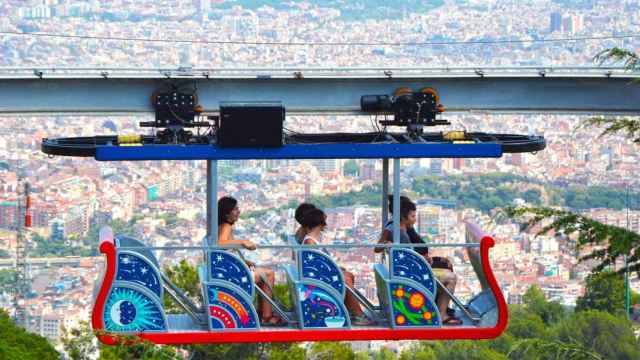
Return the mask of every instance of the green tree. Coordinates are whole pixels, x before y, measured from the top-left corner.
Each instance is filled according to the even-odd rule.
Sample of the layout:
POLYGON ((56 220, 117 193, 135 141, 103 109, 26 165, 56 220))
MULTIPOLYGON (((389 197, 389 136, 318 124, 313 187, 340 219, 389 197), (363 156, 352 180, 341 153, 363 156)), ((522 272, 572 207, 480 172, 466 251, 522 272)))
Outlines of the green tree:
POLYGON ((603 358, 597 353, 584 348, 581 344, 570 342, 561 342, 552 340, 538 339, 524 339, 517 342, 507 355, 511 359, 558 359, 581 360, 602 360, 603 358))
MULTIPOLYGON (((549 335, 545 323, 537 312, 529 310, 527 307, 521 306, 511 306, 509 309, 509 313, 510 317, 507 332, 511 336, 522 339, 535 338, 547 338, 549 335)), ((507 350, 512 344, 505 346, 499 347, 503 350, 507 350)))
POLYGON ((52 360, 59 359, 60 355, 49 343, 46 339, 38 335, 28 333, 24 329, 17 327, 7 313, 0 309, 0 359, 11 360, 36 359, 41 360, 52 360))
POLYGON ((576 311, 591 310, 598 310, 607 312, 613 314, 624 314, 625 303, 624 302, 624 280, 621 276, 610 271, 603 271, 603 272, 591 274, 586 278, 585 294, 577 299, 576 307, 576 311))
POLYGON ((93 358, 93 355, 98 353, 98 348, 95 342, 95 336, 92 331, 88 322, 83 321, 78 328, 69 329, 63 328, 61 341, 65 351, 71 360, 84 360, 93 358))
POLYGON ((523 302, 528 310, 537 315, 541 318, 545 325, 550 325, 556 323, 564 317, 564 310, 561 304, 552 301, 548 301, 541 289, 538 286, 534 285, 527 290, 523 296, 523 302))
MULTIPOLYGON (((604 224, 573 212, 548 208, 512 208, 507 210, 507 213, 516 218, 524 218, 528 225, 532 225, 550 221, 551 223, 543 228, 539 233, 543 234, 553 230, 567 236, 577 235, 577 243, 578 249, 585 246, 596 246, 595 250, 580 260, 596 260, 600 263, 595 267, 594 272, 602 271, 610 266, 623 255, 628 255, 628 262, 626 267, 619 270, 620 273, 630 270, 640 273, 640 234, 618 227, 604 224)), ((623 118, 593 118, 584 122, 580 127, 605 127, 600 135, 621 134, 634 143, 640 144, 640 120, 623 118)), ((595 56, 594 60, 601 65, 607 62, 622 62, 627 70, 633 71, 640 69, 640 57, 631 51, 619 48, 610 48, 602 51, 595 56)))
POLYGON ((393 360, 397 359, 397 357, 395 353, 389 349, 385 347, 383 347, 377 352, 373 354, 373 359, 376 360, 393 360))
POLYGON ((574 314, 563 321, 554 329, 556 340, 565 343, 575 343, 580 344, 586 349, 598 353, 605 359, 640 359, 640 344, 633 331, 631 324, 626 318, 599 311, 591 310, 575 312, 574 314))
POLYGON ((431 346, 425 346, 424 343, 413 344, 408 350, 403 351, 400 355, 399 360, 440 360, 436 356, 435 352, 431 346))
POLYGON ((540 205, 541 203, 541 191, 538 189, 527 189, 523 194, 523 198, 527 203, 535 205, 540 205))
POLYGON ((311 347, 309 358, 311 360, 355 360, 355 354, 348 343, 336 342, 315 342, 311 347))
POLYGON ((15 286, 16 276, 16 271, 13 269, 2 269, 4 270, 0 270, 0 293, 5 292, 11 292, 15 286))
POLYGON ((432 345, 437 359, 464 360, 506 360, 508 359, 506 355, 494 350, 490 347, 488 342, 474 341, 447 341, 443 342, 439 342, 432 345))
POLYGON ((140 359, 151 360, 164 360, 177 359, 179 358, 176 352, 176 349, 170 346, 161 346, 146 342, 137 342, 133 344, 116 346, 100 345, 100 353, 99 360, 118 360, 127 359, 136 360, 140 359))
MULTIPOLYGON (((628 255, 628 270, 640 272, 640 234, 628 230, 617 226, 608 225, 579 214, 568 211, 549 208, 541 208, 522 207, 518 208, 506 208, 505 213, 509 216, 522 220, 528 228, 536 225, 545 224, 538 233, 538 235, 546 234, 553 230, 556 234, 576 239, 575 247, 578 251, 586 247, 592 248, 596 246, 590 253, 580 258, 579 261, 594 260, 599 263, 594 267, 593 272, 599 272, 611 267, 624 255, 628 255)), ((617 272, 622 273, 627 269, 623 267, 617 272)))

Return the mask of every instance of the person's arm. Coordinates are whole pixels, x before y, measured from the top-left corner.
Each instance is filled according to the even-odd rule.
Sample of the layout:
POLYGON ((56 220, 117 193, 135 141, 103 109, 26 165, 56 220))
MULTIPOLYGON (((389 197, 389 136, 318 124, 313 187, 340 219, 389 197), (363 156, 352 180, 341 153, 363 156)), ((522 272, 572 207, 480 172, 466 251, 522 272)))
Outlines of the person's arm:
POLYGON ((232 235, 231 226, 226 226, 224 225, 220 227, 218 239, 218 245, 240 245, 249 250, 256 250, 256 244, 249 240, 234 239, 232 235))
POLYGON ((304 245, 315 245, 319 244, 313 239, 314 238, 308 237, 304 239, 302 243, 304 245))
MULTIPOLYGON (((391 237, 391 233, 388 229, 384 229, 378 241, 378 244, 383 244, 392 243, 391 237)), ((378 253, 382 252, 386 249, 382 247, 378 247, 374 248, 374 253, 378 253)))

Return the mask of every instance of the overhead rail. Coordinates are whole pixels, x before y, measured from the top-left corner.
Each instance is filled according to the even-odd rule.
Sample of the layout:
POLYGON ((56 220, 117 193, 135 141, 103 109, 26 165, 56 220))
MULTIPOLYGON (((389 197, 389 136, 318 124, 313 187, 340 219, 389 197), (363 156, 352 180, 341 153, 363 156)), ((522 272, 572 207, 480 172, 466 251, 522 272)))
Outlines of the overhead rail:
POLYGON ((494 67, 477 66, 479 67, 310 67, 306 68, 294 67, 277 67, 203 68, 193 67, 161 68, 109 67, 105 68, 59 67, 0 67, 0 79, 107 79, 111 78, 126 79, 134 78, 153 79, 189 78, 200 79, 260 79, 279 78, 288 79, 349 77, 360 78, 432 78, 469 77, 473 78, 496 77, 592 77, 619 78, 640 78, 640 71, 632 72, 622 67, 566 66, 528 66, 494 67))
POLYGON ((627 72, 623 68, 603 67, 503 67, 453 68, 268 68, 206 69, 183 67, 174 69, 90 68, 0 68, 0 115, 50 114, 55 115, 116 115, 149 114, 153 111, 148 95, 168 84, 176 84, 185 88, 197 88, 199 102, 205 107, 205 114, 218 112, 220 101, 281 101, 289 114, 360 114, 360 99, 363 94, 388 94, 401 87, 417 89, 426 86, 437 88, 449 112, 538 113, 640 114, 640 86, 631 83, 640 77, 640 72, 627 72))

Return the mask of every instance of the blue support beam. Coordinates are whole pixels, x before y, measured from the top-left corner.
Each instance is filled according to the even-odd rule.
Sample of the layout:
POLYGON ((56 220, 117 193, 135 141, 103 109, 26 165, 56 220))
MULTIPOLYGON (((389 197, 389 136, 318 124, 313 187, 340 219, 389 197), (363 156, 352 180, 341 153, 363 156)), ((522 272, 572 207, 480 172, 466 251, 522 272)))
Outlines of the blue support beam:
POLYGON ((97 146, 95 158, 100 161, 132 161, 155 160, 224 160, 257 159, 330 159, 338 158, 347 159, 352 158, 356 159, 405 158, 498 158, 502 156, 502 145, 490 143, 462 144, 439 143, 409 144, 375 144, 361 143, 359 144, 292 144, 276 148, 222 148, 212 145, 154 145, 132 146, 97 146))
POLYGON ((640 114, 640 86, 630 83, 640 75, 615 68, 514 68, 458 69, 243 69, 212 70, 187 68, 174 70, 79 69, 44 69, 35 71, 31 69, 0 69, 0 115, 31 114, 119 114, 152 113, 150 95, 170 83, 179 84, 187 90, 197 86, 199 100, 207 112, 215 113, 221 101, 282 101, 289 114, 314 114, 323 113, 360 114, 360 96, 371 94, 393 94, 397 88, 408 87, 417 91, 423 87, 433 87, 439 92, 442 102, 448 111, 474 111, 502 113, 519 112, 552 113, 601 113, 640 114))

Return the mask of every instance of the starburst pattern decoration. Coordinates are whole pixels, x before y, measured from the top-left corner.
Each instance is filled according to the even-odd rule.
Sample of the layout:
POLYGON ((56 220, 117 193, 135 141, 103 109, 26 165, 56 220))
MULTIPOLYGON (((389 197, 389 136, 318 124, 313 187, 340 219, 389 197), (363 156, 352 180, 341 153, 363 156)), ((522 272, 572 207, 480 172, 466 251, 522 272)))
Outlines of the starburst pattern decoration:
POLYGON ((166 326, 163 314, 161 308, 145 294, 136 290, 124 287, 114 287, 108 297, 103 315, 105 326, 105 330, 115 332, 166 331, 166 326))

